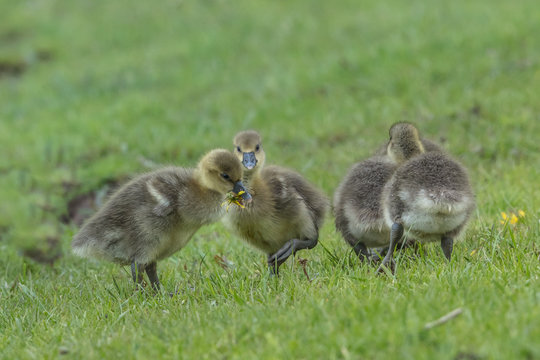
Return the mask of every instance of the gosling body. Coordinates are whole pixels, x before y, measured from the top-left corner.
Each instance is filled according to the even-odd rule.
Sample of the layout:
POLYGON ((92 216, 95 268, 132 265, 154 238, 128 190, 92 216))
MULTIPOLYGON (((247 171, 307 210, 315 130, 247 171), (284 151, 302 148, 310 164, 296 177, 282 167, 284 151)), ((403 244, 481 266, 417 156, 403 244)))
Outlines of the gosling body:
POLYGON ((275 166, 262 167, 265 161, 265 155, 259 134, 253 131, 238 133, 234 140, 236 156, 244 163, 244 182, 253 199, 244 209, 233 209, 226 214, 224 218, 225 225, 254 247, 268 255, 268 265, 272 273, 278 273, 279 266, 298 251, 302 249, 312 249, 318 242, 319 230, 322 225, 329 206, 326 196, 293 170, 275 166))
POLYGON ((170 256, 185 246, 192 236, 201 226, 217 221, 224 214, 221 205, 227 192, 245 190, 240 180, 242 176, 242 168, 240 163, 228 150, 213 150, 203 158, 196 169, 187 169, 176 167, 169 167, 137 177, 118 190, 93 217, 89 219, 75 236, 72 243, 74 253, 83 257, 92 257, 106 260, 123 265, 131 264, 134 282, 142 283, 142 272, 146 272, 153 287, 157 289, 159 285, 156 269, 156 262, 170 256))
POLYGON ((475 200, 466 171, 461 165, 446 154, 437 152, 423 154, 408 161, 398 168, 384 189, 383 194, 385 222, 389 228, 395 225, 403 228, 404 236, 408 239, 423 242, 441 241, 441 245, 446 257, 450 260, 454 239, 459 236, 465 227, 475 207, 475 200))
POLYGON ((388 245, 390 232, 384 219, 381 198, 385 183, 390 179, 397 166, 389 157, 384 155, 373 157, 355 164, 349 171, 334 193, 333 204, 336 229, 340 232, 345 240, 354 250, 361 260, 367 259, 370 254, 368 248, 380 248, 388 245))
POLYGON ((389 141, 370 158, 353 165, 335 192, 333 200, 336 229, 340 232, 347 243, 351 245, 361 260, 368 259, 371 254, 369 249, 374 248, 381 254, 390 243, 390 230, 384 218, 382 196, 385 185, 402 163, 408 159, 428 151, 443 151, 438 145, 426 139, 421 138, 417 128, 409 123, 396 123, 389 130, 389 141))
POLYGON ((466 170, 463 166, 446 154, 438 151, 428 152, 422 152, 419 145, 413 156, 404 157, 389 147, 389 156, 399 160, 400 164, 384 188, 382 197, 384 218, 390 232, 389 250, 385 257, 381 266, 385 266, 392 262, 395 245, 403 238, 421 242, 430 242, 439 241, 444 254, 449 261, 453 250, 454 239, 460 235, 468 222, 475 207, 475 199, 466 170))

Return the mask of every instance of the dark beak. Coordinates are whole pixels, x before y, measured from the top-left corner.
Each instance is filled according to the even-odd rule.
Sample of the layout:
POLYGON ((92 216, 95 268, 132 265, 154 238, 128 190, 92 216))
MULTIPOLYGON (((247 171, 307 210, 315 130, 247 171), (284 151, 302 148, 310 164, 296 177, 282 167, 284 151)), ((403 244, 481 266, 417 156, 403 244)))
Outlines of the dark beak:
POLYGON ((256 158, 254 152, 250 152, 248 153, 244 152, 243 155, 243 159, 242 164, 249 170, 253 169, 256 165, 258 160, 256 158))
POLYGON ((243 181, 238 181, 234 184, 233 193, 237 194, 243 191, 242 195, 241 196, 242 200, 246 203, 249 203, 252 199, 252 197, 244 186, 242 182, 243 181))

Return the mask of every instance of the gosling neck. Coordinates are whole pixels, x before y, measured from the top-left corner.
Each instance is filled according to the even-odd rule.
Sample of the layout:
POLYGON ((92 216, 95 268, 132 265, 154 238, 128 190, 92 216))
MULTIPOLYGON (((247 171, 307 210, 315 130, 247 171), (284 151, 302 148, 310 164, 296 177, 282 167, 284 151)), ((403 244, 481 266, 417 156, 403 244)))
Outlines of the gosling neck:
POLYGON ((255 168, 251 169, 244 169, 242 180, 242 181, 244 185, 248 191, 252 191, 251 186, 255 178, 256 178, 260 175, 261 167, 257 165, 255 168))
POLYGON ((387 147, 387 153, 391 160, 395 163, 399 165, 412 158, 425 152, 425 150, 420 140, 419 139, 415 141, 404 141, 396 142, 390 141, 387 147))

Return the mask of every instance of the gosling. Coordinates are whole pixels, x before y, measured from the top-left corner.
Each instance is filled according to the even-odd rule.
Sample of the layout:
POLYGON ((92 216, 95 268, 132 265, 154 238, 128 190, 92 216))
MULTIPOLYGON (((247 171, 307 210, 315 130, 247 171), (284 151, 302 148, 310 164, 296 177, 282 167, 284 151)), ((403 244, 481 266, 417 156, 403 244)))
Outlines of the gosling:
POLYGON ((381 199, 381 195, 385 184, 391 177, 397 166, 388 156, 377 155, 355 164, 349 171, 336 190, 333 199, 333 206, 335 218, 335 227, 342 235, 344 239, 354 250, 357 256, 363 261, 368 260, 371 254, 368 248, 374 248, 387 246, 390 233, 384 220, 381 199))
POLYGON ((396 123, 389 132, 390 137, 388 141, 382 148, 378 149, 374 156, 358 163, 353 166, 335 191, 333 202, 336 229, 340 232, 347 243, 352 246, 358 257, 363 261, 369 259, 371 254, 368 248, 374 248, 379 254, 388 250, 382 248, 389 245, 390 231, 385 222, 383 214, 382 197, 384 186, 390 179, 392 175, 403 160, 427 151, 444 151, 437 144, 427 139, 421 138, 418 131, 414 125, 407 123, 396 123))
POLYGON ((243 169, 239 161, 230 151, 218 149, 210 152, 201 159, 196 169, 188 169, 176 167, 168 167, 138 177, 129 182, 117 191, 94 216, 89 219, 74 237, 72 244, 74 253, 83 257, 91 257, 103 259, 123 265, 131 265, 132 278, 138 287, 143 281, 143 272, 146 272, 153 289, 158 290, 160 286, 156 266, 157 261, 167 258, 185 246, 192 236, 202 226, 216 221, 224 214, 221 205, 227 193, 231 191, 237 194, 243 191, 242 198, 246 202, 251 199, 241 180, 243 169))
POLYGON ((421 139, 417 130, 412 124, 404 123, 398 123, 391 128, 389 141, 370 158, 353 165, 335 192, 333 202, 336 229, 340 232, 347 243, 352 246, 358 257, 363 261, 369 259, 370 253, 369 248, 380 248, 388 245, 390 232, 384 220, 381 196, 385 185, 389 180, 403 158, 410 157, 425 151, 423 145, 424 141, 432 149, 440 149, 437 145, 427 140, 421 139), (411 147, 411 143, 421 145, 411 147))
MULTIPOLYGON (((389 243, 389 249, 383 261, 379 270, 393 262, 393 254, 395 246, 403 237, 424 243, 429 242, 440 241, 441 247, 446 258, 450 261, 453 248, 454 239, 460 235, 468 222, 475 207, 475 198, 465 168, 447 154, 438 151, 424 152, 422 144, 416 136, 408 136, 409 144, 405 147, 398 147, 388 146, 388 156, 398 163, 398 167, 383 189, 382 198, 384 219, 387 226, 390 230, 389 243)), ((397 133, 403 133, 402 128, 407 128, 410 124, 398 123, 391 128, 390 133, 392 137, 397 133)))
POLYGON ((244 184, 254 199, 243 209, 233 209, 225 215, 224 222, 226 226, 254 247, 267 254, 267 262, 271 274, 279 274, 279 268, 290 256, 303 249, 311 249, 318 244, 319 230, 322 225, 329 206, 326 196, 297 173, 291 170, 276 166, 263 167, 265 160, 265 153, 262 147, 261 138, 257 132, 249 130, 238 133, 233 140, 235 154, 245 167, 244 174, 244 184))

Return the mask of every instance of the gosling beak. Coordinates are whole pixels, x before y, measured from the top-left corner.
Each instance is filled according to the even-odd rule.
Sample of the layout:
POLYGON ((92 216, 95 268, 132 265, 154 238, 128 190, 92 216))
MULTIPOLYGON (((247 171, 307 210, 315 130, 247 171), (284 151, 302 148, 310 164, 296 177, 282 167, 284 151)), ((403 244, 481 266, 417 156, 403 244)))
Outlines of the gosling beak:
POLYGON ((242 164, 249 170, 253 169, 256 165, 258 161, 255 156, 255 154, 254 152, 250 152, 248 153, 244 152, 243 155, 243 159, 242 164))
POLYGON ((240 195, 245 204, 251 202, 252 198, 252 197, 244 186, 242 182, 243 181, 237 181, 234 185, 232 192, 237 195, 241 192, 244 192, 240 195))

